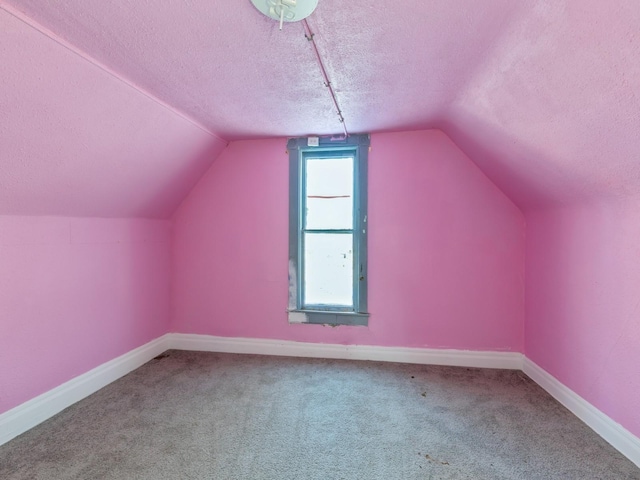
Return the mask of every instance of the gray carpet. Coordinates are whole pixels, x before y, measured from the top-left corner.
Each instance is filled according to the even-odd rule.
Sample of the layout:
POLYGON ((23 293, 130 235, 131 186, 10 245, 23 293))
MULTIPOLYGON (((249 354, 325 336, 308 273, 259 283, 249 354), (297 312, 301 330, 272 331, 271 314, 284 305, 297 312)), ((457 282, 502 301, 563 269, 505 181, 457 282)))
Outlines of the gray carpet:
POLYGON ((640 479, 640 470, 632 464, 520 372, 429 366, 170 351, 0 448, 0 479, 305 479, 385 479, 528 479, 640 479))

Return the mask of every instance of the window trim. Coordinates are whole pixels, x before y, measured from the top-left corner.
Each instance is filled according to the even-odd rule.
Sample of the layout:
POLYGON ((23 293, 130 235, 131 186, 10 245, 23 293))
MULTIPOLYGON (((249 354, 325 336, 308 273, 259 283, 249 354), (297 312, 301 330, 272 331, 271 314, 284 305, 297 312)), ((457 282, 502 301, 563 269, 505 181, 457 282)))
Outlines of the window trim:
POLYGON ((287 145, 289 156, 289 290, 288 313, 290 323, 300 323, 342 325, 367 325, 369 316, 367 312, 368 294, 367 236, 368 204, 367 199, 368 155, 370 143, 370 135, 351 135, 346 138, 320 138, 317 146, 309 146, 307 137, 289 139, 287 145), (308 153, 353 151, 354 163, 354 225, 353 229, 354 239, 354 265, 353 280, 354 306, 353 310, 345 311, 336 306, 319 309, 315 305, 305 309, 302 304, 302 238, 303 214, 301 210, 304 181, 303 161, 308 153))

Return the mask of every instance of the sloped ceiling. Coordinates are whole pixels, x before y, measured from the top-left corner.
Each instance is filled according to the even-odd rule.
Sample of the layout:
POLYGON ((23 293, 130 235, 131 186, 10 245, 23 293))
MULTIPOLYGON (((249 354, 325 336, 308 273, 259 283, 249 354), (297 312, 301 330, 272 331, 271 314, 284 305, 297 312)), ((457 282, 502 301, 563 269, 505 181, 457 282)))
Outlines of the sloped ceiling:
MULTIPOLYGON (((0 0, 0 88, 0 132, 3 138, 0 178, 0 213, 51 213, 112 216, 167 216, 223 146, 225 141, 250 138, 338 133, 342 131, 301 23, 287 24, 283 30, 256 11, 249 1, 193 0, 159 2, 84 0, 0 0)), ((640 4, 635 0, 606 2, 591 0, 515 2, 511 0, 406 0, 393 4, 360 0, 319 0, 319 7, 308 20, 351 133, 441 127, 521 208, 573 202, 596 196, 640 194, 640 89, 640 4)))
POLYGON ((615 0, 607 1, 589 0, 528 2, 532 6, 511 19, 457 95, 455 101, 448 106, 442 125, 447 132, 506 193, 524 208, 540 204, 563 204, 582 201, 591 197, 636 195, 640 193, 640 2, 615 0))
POLYGON ((165 218, 172 213, 226 143, 80 57, 4 11, 0 9, 0 214, 165 218))

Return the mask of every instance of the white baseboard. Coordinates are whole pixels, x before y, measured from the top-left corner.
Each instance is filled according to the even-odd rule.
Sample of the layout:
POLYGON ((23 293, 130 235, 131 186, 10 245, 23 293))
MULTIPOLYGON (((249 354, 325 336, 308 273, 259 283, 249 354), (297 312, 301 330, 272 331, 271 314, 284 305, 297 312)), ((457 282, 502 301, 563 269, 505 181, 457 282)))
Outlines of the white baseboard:
POLYGON ((168 335, 169 348, 183 350, 251 354, 274 355, 300 357, 380 361, 404 363, 437 365, 522 370, 522 354, 515 352, 506 352, 454 350, 396 347, 307 343, 279 340, 221 337, 202 335, 173 333, 168 335))
POLYGON ((167 334, 95 368, 0 415, 0 446, 55 415, 64 409, 79 401, 134 370, 163 352, 167 350, 168 341, 167 334))
POLYGON ((640 467, 640 439, 563 384, 528 358, 524 358, 523 371, 529 377, 609 443, 639 467, 640 467))
POLYGON ((275 340, 220 337, 171 333, 163 336, 85 373, 0 415, 0 445, 4 444, 114 381, 129 373, 168 349, 207 351, 216 352, 273 355, 301 357, 382 361, 406 363, 458 366, 484 368, 522 369, 522 355, 514 352, 483 352, 393 347, 383 347, 356 345, 320 344, 275 340))
POLYGON ((530 360, 518 352, 486 352, 455 350, 308 343, 278 340, 220 337, 202 335, 170 333, 106 363, 0 415, 0 446, 58 413, 66 408, 134 370, 168 349, 229 353, 378 361, 419 364, 521 370, 620 452, 640 467, 640 439, 589 403, 530 360))

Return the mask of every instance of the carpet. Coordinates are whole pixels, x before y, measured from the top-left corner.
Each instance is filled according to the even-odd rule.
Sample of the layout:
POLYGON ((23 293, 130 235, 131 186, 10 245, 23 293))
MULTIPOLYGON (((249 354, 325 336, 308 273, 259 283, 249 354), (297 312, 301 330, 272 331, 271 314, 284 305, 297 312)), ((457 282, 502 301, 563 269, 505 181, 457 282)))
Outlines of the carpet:
POLYGON ((450 479, 563 479, 640 479, 640 470, 521 372, 513 371, 369 362, 169 351, 0 448, 0 479, 73 479, 238 479, 370 480, 450 479))

